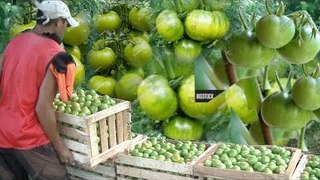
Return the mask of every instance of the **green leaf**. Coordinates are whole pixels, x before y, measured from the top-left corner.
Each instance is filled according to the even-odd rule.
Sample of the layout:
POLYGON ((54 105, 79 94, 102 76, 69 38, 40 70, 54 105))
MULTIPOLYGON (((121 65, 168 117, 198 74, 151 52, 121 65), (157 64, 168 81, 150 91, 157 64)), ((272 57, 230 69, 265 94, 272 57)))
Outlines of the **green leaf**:
POLYGON ((231 142, 239 144, 256 144, 256 143, 251 136, 248 130, 242 122, 236 113, 231 108, 230 113, 230 122, 229 126, 230 138, 231 142))
POLYGON ((209 142, 227 142, 241 144, 256 144, 256 143, 251 136, 246 127, 242 122, 235 112, 231 109, 229 110, 225 109, 222 113, 222 111, 217 113, 213 116, 205 120, 204 125, 204 127, 206 127, 204 132, 205 136, 205 140, 209 142))
POLYGON ((258 112, 260 109, 262 97, 259 85, 257 80, 258 79, 253 77, 251 78, 239 80, 236 84, 240 87, 241 87, 245 94, 247 99, 248 107, 250 109, 255 108, 258 112))

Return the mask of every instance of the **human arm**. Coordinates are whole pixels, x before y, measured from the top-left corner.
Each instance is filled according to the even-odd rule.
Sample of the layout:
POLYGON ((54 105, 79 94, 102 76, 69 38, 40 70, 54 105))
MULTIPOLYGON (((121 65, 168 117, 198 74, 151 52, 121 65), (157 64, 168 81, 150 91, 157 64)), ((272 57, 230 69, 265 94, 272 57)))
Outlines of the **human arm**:
POLYGON ((42 127, 52 144, 59 157, 61 162, 63 163, 67 163, 74 164, 74 161, 73 156, 69 149, 63 143, 59 134, 57 126, 57 122, 52 104, 57 92, 57 86, 55 78, 50 69, 48 69, 45 76, 40 88, 39 95, 36 107, 36 112, 38 116, 39 121, 42 127))

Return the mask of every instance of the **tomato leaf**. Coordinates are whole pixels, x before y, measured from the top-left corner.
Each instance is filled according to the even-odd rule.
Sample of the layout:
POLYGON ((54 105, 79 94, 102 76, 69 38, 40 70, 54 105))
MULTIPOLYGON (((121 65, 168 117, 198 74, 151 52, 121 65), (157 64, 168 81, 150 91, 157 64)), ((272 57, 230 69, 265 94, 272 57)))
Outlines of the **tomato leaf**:
POLYGON ((236 84, 240 87, 241 87, 245 94, 247 99, 248 108, 250 109, 254 108, 258 111, 259 111, 261 103, 261 92, 258 83, 257 79, 254 77, 250 78, 244 79, 238 81, 236 84))
POLYGON ((211 142, 226 142, 242 144, 256 144, 255 142, 249 133, 248 130, 237 115, 231 108, 228 112, 228 110, 221 112, 217 113, 213 116, 205 121, 204 127, 206 127, 204 133, 204 137, 206 141, 211 142))
POLYGON ((239 144, 256 144, 256 143, 249 133, 248 130, 242 122, 236 113, 231 108, 230 113, 230 121, 229 126, 230 138, 231 142, 239 144))

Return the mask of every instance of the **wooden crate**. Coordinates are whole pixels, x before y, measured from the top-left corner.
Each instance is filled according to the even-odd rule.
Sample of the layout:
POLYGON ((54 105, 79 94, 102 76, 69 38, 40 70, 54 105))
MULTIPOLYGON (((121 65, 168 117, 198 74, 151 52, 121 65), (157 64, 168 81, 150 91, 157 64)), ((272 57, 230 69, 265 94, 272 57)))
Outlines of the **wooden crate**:
MULTIPOLYGON (((162 161, 151 159, 146 158, 136 157, 122 153, 117 155, 115 161, 116 165, 116 169, 117 179, 123 180, 130 178, 146 179, 155 180, 159 179, 164 180, 164 179, 177 180, 185 180, 198 179, 194 175, 193 170, 193 166, 195 162, 204 155, 208 153, 214 146, 207 144, 207 150, 195 160, 188 164, 183 164, 171 162, 162 161)), ((146 137, 140 141, 132 144, 130 149, 133 149, 136 144, 141 143, 147 139, 146 137)))
POLYGON ((307 164, 309 159, 310 159, 312 155, 308 155, 304 154, 300 159, 300 160, 293 174, 291 179, 294 180, 299 180, 300 178, 301 173, 303 172, 307 164))
POLYGON ((117 100, 117 104, 109 108, 85 117, 76 116, 64 113, 56 112, 56 116, 59 123, 58 128, 64 142, 73 154, 76 162, 86 166, 95 166, 102 162, 104 162, 118 153, 124 151, 130 143, 130 139, 129 135, 131 131, 131 105, 129 101, 117 100))
POLYGON ((114 161, 115 160, 111 159, 106 162, 102 163, 101 163, 93 168, 91 167, 78 165, 74 166, 67 166, 67 171, 69 175, 72 180, 101 180, 116 179, 116 177, 114 161))
POLYGON ((301 156, 301 151, 300 149, 287 147, 286 149, 291 151, 292 155, 286 171, 284 173, 276 174, 270 174, 258 172, 252 172, 244 171, 229 169, 223 169, 211 167, 207 167, 202 164, 205 159, 209 156, 213 154, 218 148, 220 144, 218 144, 218 145, 211 149, 206 155, 199 159, 199 161, 195 163, 194 168, 194 174, 200 178, 198 179, 213 178, 223 179, 234 180, 238 179, 243 180, 254 180, 252 179, 266 180, 270 179, 277 180, 286 180, 291 179, 293 173, 298 163, 301 156))

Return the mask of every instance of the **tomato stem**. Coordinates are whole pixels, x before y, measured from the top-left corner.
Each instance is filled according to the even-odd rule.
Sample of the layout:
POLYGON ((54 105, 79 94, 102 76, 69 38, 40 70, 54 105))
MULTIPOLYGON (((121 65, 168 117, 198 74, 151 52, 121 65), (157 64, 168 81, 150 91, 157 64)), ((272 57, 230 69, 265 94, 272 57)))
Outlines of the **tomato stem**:
POLYGON ((281 92, 284 92, 284 90, 280 82, 280 79, 278 75, 277 71, 275 71, 275 75, 276 81, 278 85, 281 92))
POLYGON ((317 66, 314 72, 312 73, 312 77, 315 78, 318 76, 320 69, 320 64, 318 63, 317 62, 317 66))
POLYGON ((224 63, 226 72, 228 77, 229 84, 230 86, 236 83, 237 79, 236 73, 234 68, 232 64, 229 61, 224 51, 221 51, 222 58, 224 63))
POLYGON ((273 143, 273 139, 272 134, 270 129, 266 124, 263 119, 262 114, 261 116, 261 111, 258 112, 259 120, 259 121, 261 128, 264 140, 266 145, 272 145, 273 143))
POLYGON ((246 21, 245 18, 244 18, 241 10, 239 10, 239 14, 240 20, 245 30, 248 30, 249 28, 249 26, 248 26, 246 21))
POLYGON ((305 133, 306 129, 305 125, 302 129, 301 127, 300 134, 300 135, 298 143, 298 148, 302 149, 302 151, 307 151, 307 147, 305 143, 305 133))
POLYGON ((285 6, 283 2, 281 0, 280 5, 277 10, 276 13, 277 16, 282 16, 284 14, 285 6))
POLYGON ((269 15, 273 14, 270 8, 269 3, 268 1, 270 0, 265 0, 265 4, 266 10, 269 15))
POLYGON ((262 89, 264 91, 270 89, 270 83, 268 78, 269 70, 269 65, 267 65, 266 67, 265 65, 264 72, 263 80, 262 89))

